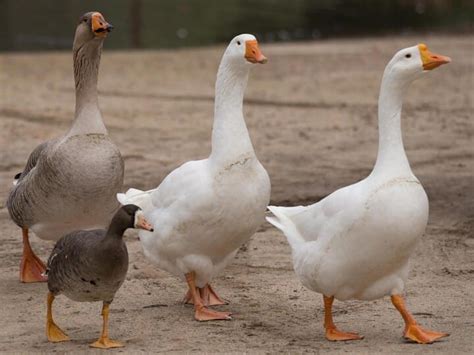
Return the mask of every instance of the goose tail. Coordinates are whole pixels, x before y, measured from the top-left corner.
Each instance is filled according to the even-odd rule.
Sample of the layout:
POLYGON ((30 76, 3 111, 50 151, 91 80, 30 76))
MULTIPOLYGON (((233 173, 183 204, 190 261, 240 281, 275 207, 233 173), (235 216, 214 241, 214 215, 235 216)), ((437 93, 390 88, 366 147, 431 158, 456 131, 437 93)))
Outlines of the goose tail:
POLYGON ((121 205, 132 204, 136 205, 145 211, 149 209, 152 205, 151 196, 149 192, 133 188, 131 188, 124 193, 117 193, 117 199, 121 205))
POLYGON ((293 250, 296 250, 306 242, 305 240, 294 223, 285 213, 286 207, 268 206, 268 210, 274 215, 272 216, 270 215, 266 217, 267 221, 282 231, 286 237, 289 243, 293 250))

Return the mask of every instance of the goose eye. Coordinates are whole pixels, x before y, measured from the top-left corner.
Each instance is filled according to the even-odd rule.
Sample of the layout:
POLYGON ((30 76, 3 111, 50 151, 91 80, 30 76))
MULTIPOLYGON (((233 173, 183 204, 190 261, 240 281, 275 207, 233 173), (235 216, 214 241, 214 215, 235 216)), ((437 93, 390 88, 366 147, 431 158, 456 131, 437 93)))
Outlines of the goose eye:
POLYGON ((241 45, 241 42, 239 41, 236 42, 238 43, 236 44, 241 45))
POLYGON ((407 54, 406 53, 405 58, 411 58, 411 54, 407 54))

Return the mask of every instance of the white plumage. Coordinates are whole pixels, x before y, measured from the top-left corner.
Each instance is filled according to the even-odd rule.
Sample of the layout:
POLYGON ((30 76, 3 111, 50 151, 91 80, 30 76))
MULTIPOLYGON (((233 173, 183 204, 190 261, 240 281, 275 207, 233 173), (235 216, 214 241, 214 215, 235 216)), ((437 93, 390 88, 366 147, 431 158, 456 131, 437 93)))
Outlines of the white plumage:
MULTIPOLYGON (((294 269, 298 277, 306 287, 324 295, 326 316, 325 321, 326 335, 329 340, 349 340, 362 339, 357 334, 339 332, 333 323, 331 313, 333 298, 344 300, 351 299, 372 300, 391 294, 393 303, 403 315, 407 315, 401 296, 404 290, 409 270, 409 259, 417 242, 424 233, 428 219, 429 206, 426 194, 421 184, 412 172, 403 145, 400 124, 403 95, 411 82, 426 71, 448 62, 449 58, 430 53, 424 44, 400 50, 386 67, 382 81, 379 103, 379 151, 374 169, 366 179, 336 191, 317 203, 309 206, 285 207, 268 206, 273 216, 266 217, 268 221, 284 232, 292 249, 294 269)), ((410 314, 412 321, 407 321, 405 336, 411 340, 424 343, 433 341, 447 334, 425 331, 416 324, 410 314)))
MULTIPOLYGON (((255 38, 250 35, 240 35, 233 39, 226 50, 219 68, 216 85, 215 115, 212 139, 212 152, 208 159, 187 162, 169 174, 157 188, 146 194, 134 189, 118 196, 120 203, 135 203, 144 209, 146 217, 155 227, 154 233, 139 233, 145 255, 163 269, 183 279, 187 274, 194 273, 194 281, 198 288, 204 288, 233 258, 239 247, 251 237, 264 220, 265 210, 270 198, 270 181, 267 173, 256 157, 247 130, 242 112, 242 103, 250 66, 248 55, 252 48, 257 59, 251 63, 267 61, 259 51, 255 38)), ((209 320, 201 317, 196 314, 198 320, 209 320)), ((220 319, 213 316, 209 319, 220 319)))

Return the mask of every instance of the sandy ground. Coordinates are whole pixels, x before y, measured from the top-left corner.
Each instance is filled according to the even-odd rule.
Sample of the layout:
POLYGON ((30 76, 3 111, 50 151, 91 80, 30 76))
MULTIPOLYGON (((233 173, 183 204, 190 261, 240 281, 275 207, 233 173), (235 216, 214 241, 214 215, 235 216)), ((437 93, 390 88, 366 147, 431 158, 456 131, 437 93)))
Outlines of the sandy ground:
MULTIPOLYGON (((451 333, 451 337, 433 345, 423 346, 406 343, 401 337, 403 322, 387 298, 373 302, 335 302, 335 320, 343 329, 357 331, 366 336, 363 341, 348 343, 329 343, 323 337, 321 296, 304 289, 292 271, 289 246, 281 233, 265 223, 214 285, 221 295, 232 303, 220 308, 233 311, 235 316, 233 321, 199 323, 193 320, 191 307, 179 303, 187 288, 182 282, 156 268, 145 259, 135 233, 128 233, 130 260, 129 274, 112 307, 111 335, 126 342, 127 347, 117 351, 138 352, 265 352, 466 353, 474 349, 474 283, 473 98, 474 94, 473 75, 474 37, 449 37, 437 36, 350 40, 261 46, 270 62, 253 70, 246 96, 245 115, 256 152, 272 178, 272 203, 293 205, 314 202, 338 188, 364 178, 370 171, 375 159, 377 146, 376 104, 380 79, 385 65, 397 49, 425 41, 433 50, 453 57, 453 63, 427 75, 410 87, 403 113, 404 141, 413 170, 422 182, 430 198, 430 221, 426 233, 414 254, 412 271, 407 287, 408 304, 420 323, 434 329, 451 333)), ((5 203, 13 175, 21 170, 31 150, 43 141, 61 134, 69 127, 75 109, 70 53, 0 54, 0 229, 0 352, 89 350, 87 345, 98 337, 101 325, 100 304, 75 303, 61 296, 55 304, 56 321, 72 337, 71 342, 54 345, 46 341, 44 326, 46 284, 19 284, 18 271, 22 247, 20 230, 10 221, 5 203)), ((209 153, 213 106, 213 88, 217 66, 224 46, 214 48, 170 51, 114 52, 106 50, 103 54, 100 77, 100 104, 111 135, 120 148, 126 161, 125 185, 148 189, 157 186, 165 175, 185 161, 204 157, 209 153)), ((32 237, 33 247, 45 260, 53 245, 32 237)))

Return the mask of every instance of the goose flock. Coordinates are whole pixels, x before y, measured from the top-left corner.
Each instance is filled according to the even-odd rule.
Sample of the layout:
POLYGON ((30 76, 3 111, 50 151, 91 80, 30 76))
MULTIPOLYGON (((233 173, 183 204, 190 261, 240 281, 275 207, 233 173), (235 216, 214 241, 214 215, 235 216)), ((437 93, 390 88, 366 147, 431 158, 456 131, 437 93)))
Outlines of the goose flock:
POLYGON ((53 320, 52 304, 55 298, 61 294, 77 302, 102 302, 103 329, 100 338, 90 346, 98 348, 119 348, 124 344, 109 338, 109 306, 124 281, 128 268, 128 254, 123 235, 127 228, 138 228, 144 255, 155 265, 183 280, 188 287, 183 302, 192 304, 196 321, 231 320, 231 311, 217 311, 211 306, 228 304, 211 284, 232 260, 241 246, 246 243, 266 219, 285 235, 291 248, 295 273, 305 287, 323 295, 325 337, 331 341, 346 341, 363 339, 358 333, 340 331, 332 321, 333 300, 373 300, 389 296, 405 323, 404 337, 409 341, 422 344, 431 343, 449 334, 423 329, 406 308, 403 295, 409 271, 409 260, 427 225, 429 205, 425 190, 412 171, 403 146, 401 124, 403 98, 411 83, 433 69, 450 62, 450 58, 430 52, 424 43, 397 51, 383 72, 378 105, 379 148, 375 166, 367 178, 333 192, 319 202, 306 206, 287 207, 269 206, 271 185, 267 172, 256 156, 243 115, 243 99, 250 71, 267 62, 254 35, 242 34, 232 39, 224 52, 217 74, 211 152, 206 159, 186 162, 145 191, 132 188, 123 193, 124 163, 118 148, 108 136, 98 104, 97 82, 102 46, 112 27, 99 12, 88 12, 80 18, 74 37, 73 54, 76 101, 75 116, 70 130, 60 137, 40 144, 30 155, 23 171, 16 176, 7 204, 11 219, 22 229, 23 247, 19 278, 21 282, 48 282, 46 332, 49 342, 62 342, 70 339, 53 320), (29 230, 42 239, 57 241, 46 265, 36 256, 29 243, 29 230))

